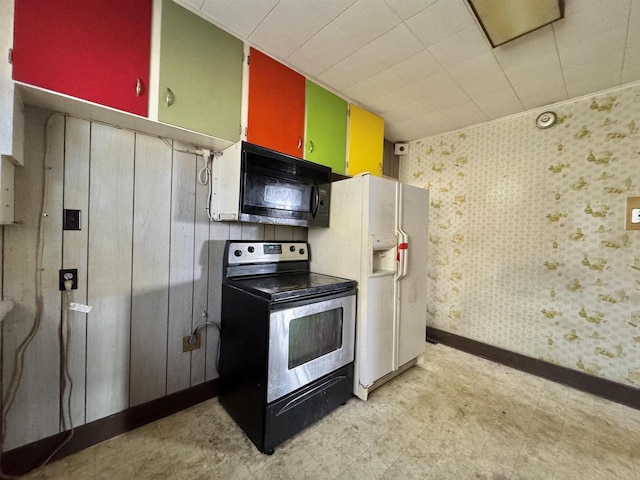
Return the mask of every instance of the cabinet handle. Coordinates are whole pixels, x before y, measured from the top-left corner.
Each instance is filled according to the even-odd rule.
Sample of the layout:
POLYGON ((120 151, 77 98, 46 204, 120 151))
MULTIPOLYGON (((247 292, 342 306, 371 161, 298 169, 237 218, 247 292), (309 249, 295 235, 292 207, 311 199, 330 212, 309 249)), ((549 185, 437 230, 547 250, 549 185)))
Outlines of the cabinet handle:
POLYGON ((302 139, 299 135, 298 140, 297 149, 300 149, 302 146, 302 139))
POLYGON ((167 106, 171 106, 173 104, 174 100, 174 95, 172 91, 168 88, 166 90, 166 97, 165 101, 167 106))
POLYGON ((142 92, 142 82, 141 78, 138 77, 136 80, 136 97, 140 97, 142 92))
POLYGON ((309 141, 309 153, 313 152, 314 148, 313 142, 311 141, 309 141))

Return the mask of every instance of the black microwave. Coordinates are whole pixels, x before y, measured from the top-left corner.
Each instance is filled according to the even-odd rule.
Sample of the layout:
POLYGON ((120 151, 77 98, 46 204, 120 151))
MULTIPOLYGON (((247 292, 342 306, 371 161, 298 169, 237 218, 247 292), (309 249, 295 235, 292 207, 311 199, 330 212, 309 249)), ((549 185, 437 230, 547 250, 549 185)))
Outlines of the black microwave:
POLYGON ((309 227, 329 227, 331 179, 331 168, 319 165, 256 145, 245 142, 239 142, 223 151, 221 156, 214 159, 212 171, 212 188, 210 204, 210 217, 217 221, 234 221, 276 224, 309 227))

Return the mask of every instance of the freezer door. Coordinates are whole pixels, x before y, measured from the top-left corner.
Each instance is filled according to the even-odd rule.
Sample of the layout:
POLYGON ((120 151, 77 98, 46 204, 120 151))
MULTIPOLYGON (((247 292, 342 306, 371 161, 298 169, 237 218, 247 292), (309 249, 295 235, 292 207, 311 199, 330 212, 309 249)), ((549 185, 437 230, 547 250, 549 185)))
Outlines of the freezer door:
POLYGON ((395 341, 393 317, 394 303, 393 299, 395 267, 393 256, 396 250, 388 251, 388 245, 393 248, 396 216, 396 182, 376 177, 368 176, 365 183, 365 214, 363 229, 363 244, 360 253, 363 257, 358 297, 356 366, 357 372, 355 382, 367 387, 392 371, 395 355, 395 341), (391 268, 386 260, 382 255, 391 256, 391 268))
POLYGON ((429 191, 421 188, 400 184, 399 198, 402 202, 398 209, 399 229, 406 234, 406 238, 399 243, 406 243, 399 251, 399 266, 401 270, 397 284, 398 303, 396 307, 397 322, 396 329, 397 348, 394 369, 399 367, 423 353, 425 348, 426 326, 426 292, 427 252, 428 236, 427 232, 429 200, 429 191))

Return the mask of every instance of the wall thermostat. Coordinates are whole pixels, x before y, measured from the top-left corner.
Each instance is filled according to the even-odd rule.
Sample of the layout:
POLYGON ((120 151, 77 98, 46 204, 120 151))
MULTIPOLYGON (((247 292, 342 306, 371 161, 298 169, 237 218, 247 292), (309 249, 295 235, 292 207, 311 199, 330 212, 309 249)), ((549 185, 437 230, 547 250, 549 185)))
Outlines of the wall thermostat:
POLYGON ((556 124, 557 120, 557 115, 553 112, 542 112, 536 119, 536 126, 541 129, 549 128, 556 124))

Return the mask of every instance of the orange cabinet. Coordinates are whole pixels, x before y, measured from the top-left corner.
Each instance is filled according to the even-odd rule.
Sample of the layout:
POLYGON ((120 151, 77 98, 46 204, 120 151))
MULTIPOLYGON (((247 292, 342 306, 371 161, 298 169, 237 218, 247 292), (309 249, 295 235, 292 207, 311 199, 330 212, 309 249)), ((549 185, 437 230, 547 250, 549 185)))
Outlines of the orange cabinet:
POLYGON ((255 49, 250 48, 249 73, 248 118, 247 138, 248 142, 301 158, 304 152, 305 90, 305 80, 303 76, 255 49))

